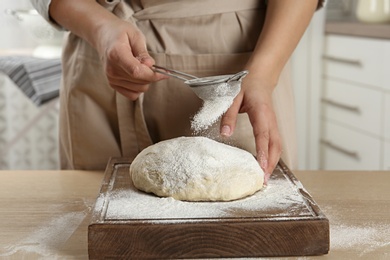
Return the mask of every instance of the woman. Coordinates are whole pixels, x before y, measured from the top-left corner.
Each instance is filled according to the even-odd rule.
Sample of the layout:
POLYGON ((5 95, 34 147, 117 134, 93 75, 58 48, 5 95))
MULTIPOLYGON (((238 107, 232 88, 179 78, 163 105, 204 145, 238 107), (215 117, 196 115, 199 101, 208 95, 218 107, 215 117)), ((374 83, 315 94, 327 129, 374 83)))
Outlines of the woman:
POLYGON ((67 38, 63 54, 63 79, 61 93, 60 138, 62 168, 89 169, 104 169, 110 156, 123 156, 133 158, 145 147, 159 141, 184 135, 190 135, 190 119, 201 106, 200 101, 190 89, 185 87, 183 83, 154 72, 150 67, 154 64, 201 76, 235 73, 244 69, 250 71, 242 83, 242 89, 230 108, 223 116, 219 125, 219 136, 255 154, 268 179, 281 156, 292 169, 296 163, 294 112, 291 87, 289 83, 287 62, 309 23, 314 11, 323 4, 317 0, 272 0, 266 1, 254 0, 86 0, 31 0, 40 13, 54 24, 71 32, 67 38))

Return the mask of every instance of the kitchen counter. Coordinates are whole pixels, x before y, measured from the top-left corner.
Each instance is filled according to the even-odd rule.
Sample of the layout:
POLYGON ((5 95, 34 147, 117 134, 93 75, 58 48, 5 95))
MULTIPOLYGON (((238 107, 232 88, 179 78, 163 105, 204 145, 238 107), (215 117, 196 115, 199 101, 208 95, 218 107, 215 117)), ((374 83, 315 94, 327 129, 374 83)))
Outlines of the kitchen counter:
MULTIPOLYGON (((99 190, 103 176, 103 172, 83 171, 0 171, 0 258, 15 259, 52 259, 56 258, 77 259, 87 259, 87 231, 91 210, 99 190)), ((317 257, 308 257, 304 259, 350 259, 354 258, 390 259, 390 171, 364 171, 358 172, 336 171, 296 171, 294 173, 321 208, 330 221, 331 248, 329 254, 317 257)))
POLYGON ((372 24, 357 22, 353 22, 339 21, 341 22, 331 21, 333 22, 328 21, 325 25, 325 34, 339 34, 349 36, 367 37, 372 38, 386 39, 390 39, 390 23, 384 24, 372 24))

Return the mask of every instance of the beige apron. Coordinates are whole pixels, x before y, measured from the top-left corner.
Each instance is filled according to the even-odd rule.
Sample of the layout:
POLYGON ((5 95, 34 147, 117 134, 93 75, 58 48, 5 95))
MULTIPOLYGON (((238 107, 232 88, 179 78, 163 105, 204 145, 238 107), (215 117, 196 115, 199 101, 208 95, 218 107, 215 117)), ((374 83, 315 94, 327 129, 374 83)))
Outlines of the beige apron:
MULTIPOLYGON (((135 102, 130 101, 110 88, 97 54, 86 42, 71 33, 64 48, 63 59, 63 82, 61 92, 60 137, 60 149, 62 168, 69 169, 104 169, 110 157, 128 157, 132 159, 144 148, 159 141, 181 136, 191 136, 190 125, 191 118, 201 106, 201 100, 178 79, 168 79, 151 85, 149 90, 135 102)), ((265 14, 264 1, 256 0, 151 0, 113 1, 99 0, 100 4, 121 18, 135 23, 145 35, 148 49, 155 60, 157 64, 200 76, 234 73, 242 69, 251 54, 261 30, 265 14)), ((274 91, 274 105, 283 142, 283 159, 293 169, 296 164, 296 153, 293 96, 286 68, 280 78, 280 83, 274 91)), ((247 150, 255 154, 255 144, 251 126, 246 114, 241 114, 239 118, 235 134, 226 142, 247 150)), ((204 134, 219 141, 219 122, 204 134)))

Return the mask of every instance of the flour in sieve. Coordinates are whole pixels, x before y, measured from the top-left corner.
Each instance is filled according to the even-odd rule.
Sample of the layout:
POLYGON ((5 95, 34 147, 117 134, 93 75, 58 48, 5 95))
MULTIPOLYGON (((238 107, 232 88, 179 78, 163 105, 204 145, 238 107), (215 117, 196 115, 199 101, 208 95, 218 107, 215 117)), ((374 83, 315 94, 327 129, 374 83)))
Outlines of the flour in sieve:
POLYGON ((191 128, 196 134, 206 129, 216 122, 229 108, 232 104, 234 99, 240 90, 240 86, 241 82, 236 81, 234 82, 218 84, 217 86, 208 86, 202 87, 202 94, 198 95, 204 100, 203 104, 201 108, 193 118, 191 122, 191 128))

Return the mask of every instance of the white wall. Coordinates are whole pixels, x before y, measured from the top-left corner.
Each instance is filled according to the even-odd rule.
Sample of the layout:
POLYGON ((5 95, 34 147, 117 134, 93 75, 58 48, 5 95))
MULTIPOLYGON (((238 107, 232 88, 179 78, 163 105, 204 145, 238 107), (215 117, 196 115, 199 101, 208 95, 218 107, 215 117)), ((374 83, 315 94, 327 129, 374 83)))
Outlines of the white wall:
POLYGON ((37 46, 37 44, 32 37, 28 33, 27 29, 21 27, 17 20, 12 16, 5 13, 5 9, 29 9, 33 8, 29 0, 0 0, 0 50, 8 49, 27 48, 33 48, 37 46))

